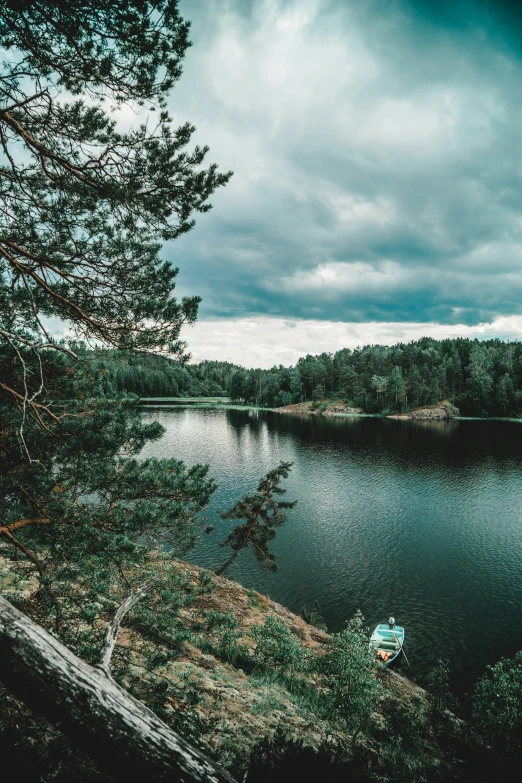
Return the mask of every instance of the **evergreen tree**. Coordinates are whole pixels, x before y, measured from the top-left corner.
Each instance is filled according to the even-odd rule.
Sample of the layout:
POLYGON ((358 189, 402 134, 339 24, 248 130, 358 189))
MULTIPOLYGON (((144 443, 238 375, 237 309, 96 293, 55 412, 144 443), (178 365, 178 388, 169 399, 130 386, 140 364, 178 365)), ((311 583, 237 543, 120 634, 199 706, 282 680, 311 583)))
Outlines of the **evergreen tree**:
POLYGON ((410 405, 414 408, 420 406, 424 390, 423 380, 416 364, 413 364, 411 367, 407 377, 407 381, 409 392, 410 405))
POLYGON ((468 369, 469 374, 468 387, 468 394, 471 402, 477 415, 487 415, 487 411, 493 386, 493 379, 492 375, 493 363, 487 347, 477 342, 473 346, 470 355, 468 369))
POLYGON ((344 365, 340 371, 339 382, 341 390, 349 400, 353 400, 356 396, 357 392, 357 386, 358 376, 356 370, 351 365, 344 365))
POLYGON ((379 393, 383 396, 380 401, 382 402, 385 394, 388 383, 388 381, 385 377, 374 375, 371 380, 372 387, 375 389, 377 396, 377 404, 379 404, 379 393))
POLYGON ((322 384, 318 384, 314 389, 312 396, 312 401, 317 402, 323 400, 325 396, 325 390, 323 385, 322 384))
POLYGON ((244 548, 250 547, 258 561, 268 570, 277 571, 277 566, 274 554, 269 547, 269 542, 275 538, 277 530, 287 519, 285 511, 294 507, 296 502, 281 501, 277 498, 287 492, 280 487, 280 482, 288 476, 293 463, 283 461, 279 466, 262 478, 255 493, 248 493, 229 510, 220 514, 221 518, 225 520, 244 519, 244 523, 235 527, 221 546, 232 548, 233 554, 215 572, 220 575, 226 572, 244 548))
POLYGON ((298 368, 294 368, 296 369, 290 374, 290 394, 291 396, 290 403, 297 403, 301 401, 302 397, 303 389, 303 385, 301 381, 300 373, 298 368))
MULTIPOLYGON (((161 245, 192 229, 195 214, 208 211, 211 194, 230 178, 205 164, 207 147, 190 147, 193 126, 174 128, 165 107, 169 91, 180 76, 190 26, 180 17, 175 0, 100 0, 66 4, 4 1, 0 13, 0 46, 9 52, 0 79, 0 140, 4 154, 0 172, 0 479, 0 535, 14 557, 25 560, 36 589, 24 601, 24 608, 86 660, 96 660, 101 628, 125 595, 144 580, 152 579, 156 588, 134 614, 139 617, 144 641, 140 660, 147 671, 156 667, 148 646, 159 639, 175 651, 175 621, 180 596, 173 556, 185 554, 195 543, 203 520, 199 518, 215 487, 205 466, 187 467, 175 459, 139 461, 135 458, 147 440, 160 438, 162 427, 141 422, 134 397, 108 398, 130 382, 139 394, 149 391, 160 381, 140 365, 129 366, 110 381, 106 364, 85 347, 89 342, 121 351, 169 352, 185 361, 181 326, 196 319, 199 297, 173 298, 177 270, 161 258, 161 245), (142 107, 156 119, 126 130, 118 127, 110 109, 123 105, 142 107), (85 343, 56 342, 45 329, 50 317, 67 323, 85 343), (169 544, 168 554, 161 550, 165 539, 169 544)), ((174 692, 171 686, 159 690, 143 687, 143 677, 122 660, 114 675, 161 712, 174 692)))
POLYGON ((514 393, 514 386, 508 371, 502 376, 501 376, 498 382, 495 396, 499 415, 508 415, 512 412, 514 393))
POLYGON ((403 376, 400 367, 394 366, 392 371, 388 379, 387 384, 390 395, 394 400, 397 405, 402 399, 405 389, 403 376))

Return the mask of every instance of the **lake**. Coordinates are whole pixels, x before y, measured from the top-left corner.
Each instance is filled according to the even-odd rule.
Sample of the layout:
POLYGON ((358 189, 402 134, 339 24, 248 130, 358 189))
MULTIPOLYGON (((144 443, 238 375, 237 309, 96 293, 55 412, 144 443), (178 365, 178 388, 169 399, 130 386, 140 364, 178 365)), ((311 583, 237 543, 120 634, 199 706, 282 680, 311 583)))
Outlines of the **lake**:
POLYGON ((147 445, 142 455, 180 458, 188 463, 207 462, 219 486, 207 515, 216 528, 190 555, 190 561, 211 569, 227 556, 217 543, 225 538, 231 523, 220 520, 216 512, 227 509, 245 492, 254 488, 262 475, 283 460, 294 461, 286 499, 299 501, 284 527, 279 530, 273 548, 278 556, 279 572, 264 573, 250 553, 243 552, 226 575, 269 596, 296 612, 317 599, 329 630, 336 631, 360 608, 370 627, 394 614, 397 623, 406 626, 406 651, 412 668, 401 662, 402 672, 421 680, 439 656, 448 658, 458 690, 466 690, 487 665, 522 648, 522 422, 465 420, 442 422, 401 421, 367 417, 341 418, 303 418, 252 409, 178 408, 144 410, 143 417, 160 421, 166 431, 161 441, 147 445))

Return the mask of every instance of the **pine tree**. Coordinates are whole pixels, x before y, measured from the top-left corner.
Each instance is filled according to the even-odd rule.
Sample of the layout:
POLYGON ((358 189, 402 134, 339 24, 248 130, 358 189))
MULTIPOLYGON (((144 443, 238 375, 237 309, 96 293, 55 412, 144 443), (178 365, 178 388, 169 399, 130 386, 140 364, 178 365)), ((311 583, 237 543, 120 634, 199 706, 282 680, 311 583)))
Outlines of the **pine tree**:
MULTIPOLYGON (((81 3, 19 2, 4 0, 0 15, 0 46, 9 53, 0 78, 0 141, 4 153, 0 174, 0 536, 7 552, 25 562, 36 589, 24 600, 24 608, 86 660, 97 659, 101 628, 123 597, 145 580, 153 579, 155 588, 135 613, 143 638, 143 665, 154 672, 154 660, 147 651, 158 638, 175 650, 175 625, 180 593, 173 556, 185 554, 196 542, 203 520, 199 518, 215 488, 205 466, 187 467, 177 460, 135 459, 145 442, 161 436, 161 426, 141 422, 134 397, 117 396, 102 362, 93 359, 92 344, 128 351, 169 352, 184 360, 181 326, 196 319, 199 297, 173 298, 177 270, 162 259, 161 246, 193 228, 195 214, 207 212, 211 194, 230 179, 213 165, 205 166, 207 147, 191 147, 192 125, 174 128, 165 107, 169 91, 180 76, 190 27, 179 15, 176 0, 87 0, 81 3), (124 104, 149 113, 149 119, 128 130, 117 127, 111 110, 124 104), (45 329, 51 318, 68 323, 77 342, 55 341, 45 329)), ((161 712, 173 691, 144 687, 122 657, 114 673, 161 712)), ((150 374, 136 366, 117 376, 116 385, 144 392, 150 374)))
POLYGON ((277 528, 284 524, 287 518, 285 511, 294 507, 296 503, 276 499, 287 492, 280 487, 280 482, 288 476, 293 463, 283 461, 279 466, 262 478, 255 493, 248 493, 229 510, 220 514, 223 520, 245 519, 244 523, 235 527, 221 546, 232 548, 233 554, 215 571, 219 575, 225 573, 243 549, 250 547, 258 561, 266 570, 277 571, 277 566, 274 554, 269 547, 269 542, 275 538, 277 528))
POLYGON ((469 374, 468 387, 468 395, 474 407, 476 414, 481 415, 487 414, 487 410, 491 400, 491 394, 493 387, 493 380, 492 373, 493 367, 492 358, 487 348, 478 342, 474 344, 470 354, 468 369, 469 374))
POLYGON ((509 415, 512 411, 513 406, 514 386, 509 373, 506 372, 499 380, 497 386, 495 398, 498 406, 498 412, 502 415, 509 415))
POLYGON ((404 381, 401 369, 397 366, 394 366, 387 382, 387 386, 390 394, 395 399, 395 403, 398 404, 404 393, 404 381))
POLYGON ((419 406, 422 399, 424 388, 423 380, 416 364, 413 364, 409 371, 407 380, 408 384, 410 404, 414 408, 419 406))

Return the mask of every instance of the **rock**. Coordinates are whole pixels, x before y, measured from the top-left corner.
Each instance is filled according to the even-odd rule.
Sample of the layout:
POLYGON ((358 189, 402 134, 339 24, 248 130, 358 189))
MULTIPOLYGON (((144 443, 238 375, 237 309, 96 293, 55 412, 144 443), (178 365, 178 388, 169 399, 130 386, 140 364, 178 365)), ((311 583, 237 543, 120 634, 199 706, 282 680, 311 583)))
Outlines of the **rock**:
POLYGON ((344 402, 337 402, 328 406, 323 412, 323 416, 350 415, 359 415, 363 412, 361 408, 351 407, 347 406, 344 402))
POLYGON ((322 415, 327 417, 332 416, 355 416, 363 413, 362 409, 348 406, 344 401, 338 401, 332 402, 325 400, 318 405, 311 402, 298 403, 274 409, 275 412, 297 415, 322 415))
POLYGON ((388 418, 400 419, 445 420, 449 420, 459 416, 461 412, 450 401, 444 400, 433 406, 426 406, 415 409, 411 411, 400 414, 388 416, 388 418))

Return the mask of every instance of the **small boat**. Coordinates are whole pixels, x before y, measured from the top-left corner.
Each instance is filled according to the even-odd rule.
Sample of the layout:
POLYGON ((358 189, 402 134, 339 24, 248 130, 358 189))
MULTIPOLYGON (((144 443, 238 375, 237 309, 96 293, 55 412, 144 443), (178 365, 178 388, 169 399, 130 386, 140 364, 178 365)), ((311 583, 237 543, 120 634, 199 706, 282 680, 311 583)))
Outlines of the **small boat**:
POLYGON ((404 643, 405 631, 403 627, 395 625, 393 618, 390 618, 389 623, 384 623, 377 625, 370 638, 370 649, 375 650, 377 658, 385 667, 388 667, 398 659, 402 652, 402 647, 404 643))

